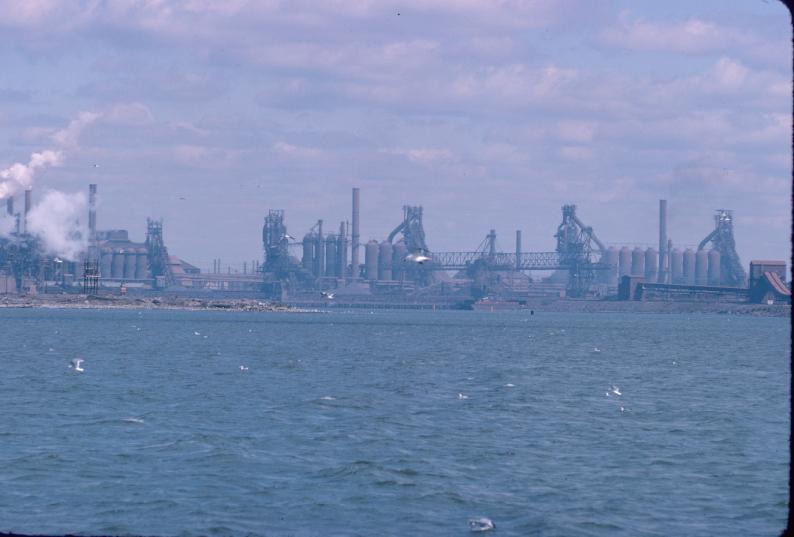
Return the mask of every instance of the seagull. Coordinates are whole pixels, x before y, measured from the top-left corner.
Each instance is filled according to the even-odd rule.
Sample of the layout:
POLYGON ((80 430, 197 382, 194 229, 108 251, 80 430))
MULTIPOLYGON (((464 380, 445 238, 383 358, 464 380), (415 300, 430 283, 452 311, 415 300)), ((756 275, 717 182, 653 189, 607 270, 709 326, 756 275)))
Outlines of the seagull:
POLYGON ((247 371, 250 369, 247 366, 241 365, 239 367, 241 371, 247 371))
POLYGON ((461 393, 458 394, 458 399, 462 400, 467 399, 468 399, 468 396, 461 393))
POLYGON ((601 352, 599 348, 595 347, 593 349, 593 353, 599 353, 601 352))
POLYGON ((613 394, 620 396, 622 394, 619 389, 619 387, 613 385, 611 390, 613 394))
POLYGON ((194 335, 199 336, 201 335, 200 332, 196 331, 194 331, 194 335))
POLYGON ((290 235, 285 233, 284 236, 284 238, 291 240, 296 240, 295 238, 290 235))
POLYGON ((423 254, 422 250, 420 249, 415 252, 408 255, 403 259, 407 262, 416 263, 420 265, 424 264, 426 262, 431 260, 431 258, 423 254))
POLYGON ((83 372, 84 370, 81 366, 81 365, 84 361, 85 360, 78 358, 74 358, 76 359, 72 359, 70 365, 69 363, 69 368, 73 368, 75 371, 79 372, 83 372))
POLYGON ((335 295, 334 293, 330 292, 322 292, 322 297, 330 300, 334 299, 335 295))
POLYGON ((56 257, 53 260, 54 263, 58 263, 59 264, 64 262, 60 259, 61 258, 56 257))
POLYGON ((495 529, 495 525, 492 520, 486 517, 479 517, 477 518, 469 519, 468 524, 471 532, 482 532, 489 531, 495 529))
POLYGON ((98 168, 100 167, 99 164, 95 163, 91 166, 94 168, 98 168))

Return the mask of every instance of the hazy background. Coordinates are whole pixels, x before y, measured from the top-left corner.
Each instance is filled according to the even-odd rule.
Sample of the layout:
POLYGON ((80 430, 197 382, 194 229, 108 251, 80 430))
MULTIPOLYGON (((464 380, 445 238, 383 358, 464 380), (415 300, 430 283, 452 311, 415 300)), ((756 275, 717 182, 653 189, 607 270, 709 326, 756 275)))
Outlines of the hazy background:
POLYGON ((60 157, 34 171, 35 199, 41 200, 47 187, 70 193, 86 191, 89 181, 100 184, 99 229, 128 228, 134 240, 144 240, 146 216, 163 217, 165 238, 171 253, 205 268, 218 256, 226 263, 261 258, 261 221, 269 208, 286 209, 288 231, 298 238, 320 217, 331 230, 350 215, 350 187, 362 188, 362 241, 383 237, 400 222, 402 204, 424 205, 428 245, 435 250, 474 249, 490 228, 496 228, 501 248, 511 251, 514 230, 523 229, 525 250, 552 250, 562 203, 577 203, 580 217, 607 243, 654 244, 658 239, 658 198, 669 199, 669 235, 678 246, 697 244, 712 228, 714 208, 735 209, 737 247, 745 267, 751 258, 789 258, 791 153, 791 37, 788 11, 776 0, 690 1, 496 0, 302 1, 4 1, 0 2, 0 170, 29 162, 32 153, 51 148, 60 157))

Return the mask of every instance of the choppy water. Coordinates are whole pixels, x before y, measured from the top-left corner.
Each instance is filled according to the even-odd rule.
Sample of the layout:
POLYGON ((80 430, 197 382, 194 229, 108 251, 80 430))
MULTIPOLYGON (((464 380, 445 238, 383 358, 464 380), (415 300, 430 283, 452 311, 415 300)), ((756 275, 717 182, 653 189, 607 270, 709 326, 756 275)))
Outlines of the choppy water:
POLYGON ((789 320, 719 316, 437 312, 282 314, 149 311, 3 310, 0 391, 0 531, 98 534, 333 536, 362 535, 469 535, 467 519, 486 515, 496 523, 495 535, 577 536, 777 535, 784 526, 787 497, 788 439, 789 320), (83 374, 67 367, 76 356, 84 358, 83 374))

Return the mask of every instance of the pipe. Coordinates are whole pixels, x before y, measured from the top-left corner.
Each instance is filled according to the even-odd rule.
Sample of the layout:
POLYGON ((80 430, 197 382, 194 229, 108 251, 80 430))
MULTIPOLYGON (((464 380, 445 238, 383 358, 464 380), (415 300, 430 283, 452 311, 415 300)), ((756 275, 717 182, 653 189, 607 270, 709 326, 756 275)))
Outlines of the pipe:
POLYGON ((596 236, 592 229, 592 228, 585 226, 579 218, 574 214, 572 217, 573 221, 579 226, 581 230, 585 231, 593 242, 595 242, 599 249, 599 253, 603 254, 606 250, 605 246, 596 236))
POLYGON ((359 265, 359 244, 360 236, 359 234, 360 200, 359 188, 353 188, 352 193, 352 224, 351 247, 351 277, 354 281, 358 277, 359 265))
POLYGON ((515 267, 516 271, 520 270, 521 262, 521 257, 522 243, 521 230, 516 230, 515 251, 516 256, 516 260, 515 267))
POLYGON ((96 202, 97 184, 89 184, 89 239, 93 242, 96 238, 96 202))
POLYGON ((27 233, 28 231, 28 216, 31 208, 32 196, 32 190, 30 189, 25 190, 24 203, 24 232, 27 233))
POLYGON ((667 273, 666 269, 667 265, 666 259, 669 254, 667 251, 667 201, 662 198, 659 202, 659 248, 658 271, 658 283, 666 283, 667 279, 667 273))

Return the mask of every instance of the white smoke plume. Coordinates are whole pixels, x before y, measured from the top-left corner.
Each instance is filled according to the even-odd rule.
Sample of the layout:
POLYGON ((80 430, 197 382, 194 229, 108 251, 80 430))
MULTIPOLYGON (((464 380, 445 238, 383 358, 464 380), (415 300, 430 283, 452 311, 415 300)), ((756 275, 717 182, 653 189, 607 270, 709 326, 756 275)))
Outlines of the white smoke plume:
POLYGON ((5 169, 0 170, 0 200, 14 195, 23 190, 31 188, 35 174, 39 170, 52 166, 59 166, 63 161, 65 149, 76 149, 78 145, 78 139, 83 130, 102 116, 98 113, 85 111, 78 114, 77 118, 72 120, 67 127, 52 134, 52 140, 56 143, 56 148, 33 153, 27 164, 18 162, 5 169))
POLYGON ((86 196, 82 193, 67 194, 59 191, 47 190, 39 204, 32 208, 28 216, 28 231, 39 237, 46 252, 70 261, 76 261, 80 253, 86 250, 88 245, 88 233, 87 224, 82 218, 86 215, 87 205, 86 196))
POLYGON ((34 174, 37 170, 53 166, 57 166, 61 164, 63 156, 62 152, 58 150, 46 150, 41 152, 33 153, 30 158, 28 164, 16 163, 0 172, 0 200, 13 195, 32 186, 34 174))

